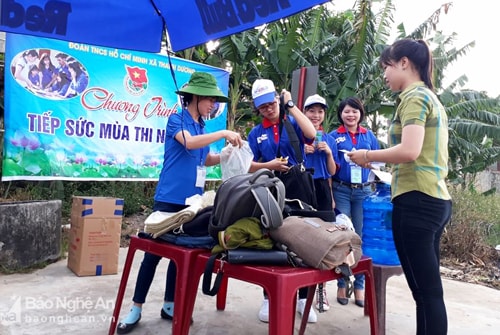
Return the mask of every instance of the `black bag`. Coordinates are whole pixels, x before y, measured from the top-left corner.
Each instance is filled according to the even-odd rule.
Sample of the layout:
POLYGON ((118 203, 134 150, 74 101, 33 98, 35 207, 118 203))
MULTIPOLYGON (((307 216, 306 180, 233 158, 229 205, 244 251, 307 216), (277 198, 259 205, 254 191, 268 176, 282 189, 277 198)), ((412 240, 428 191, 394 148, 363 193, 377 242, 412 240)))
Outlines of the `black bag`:
MULTIPOLYGON (((289 138, 290 143, 294 150, 296 160, 298 164, 290 167, 289 171, 285 173, 276 172, 276 176, 285 184, 286 199, 298 199, 316 208, 317 208, 316 191, 313 176, 314 170, 305 168, 302 152, 300 149, 300 142, 295 130, 289 120, 285 119, 285 108, 283 104, 283 97, 280 98, 280 112, 279 135, 280 141, 282 130, 284 125, 289 138)), ((277 158, 281 156, 280 151, 278 146, 277 158)))
POLYGON ((279 266, 290 265, 288 253, 286 251, 278 250, 264 250, 249 248, 237 248, 224 251, 223 253, 213 254, 207 262, 203 276, 202 287, 203 293, 210 296, 215 296, 218 292, 221 284, 224 271, 223 266, 218 270, 212 287, 212 277, 214 265, 217 258, 232 264, 266 265, 274 265, 279 266))
POLYGON ((196 215, 192 220, 185 223, 180 226, 180 227, 173 229, 172 234, 177 235, 183 234, 195 237, 198 236, 208 236, 208 227, 210 222, 210 218, 213 210, 213 206, 208 206, 198 211, 196 215))
POLYGON ((214 239, 218 240, 218 233, 234 223, 240 219, 247 217, 254 217, 259 219, 263 227, 269 229, 274 229, 281 226, 283 219, 282 212, 284 207, 285 195, 285 189, 283 183, 269 169, 261 169, 253 173, 234 176, 228 179, 221 184, 218 189, 214 201, 214 208, 211 215, 208 230, 210 234, 214 239))
POLYGON ((320 218, 327 222, 336 222, 336 216, 341 213, 337 209, 329 210, 317 210, 310 205, 300 200, 296 199, 285 199, 285 204, 283 212, 283 217, 285 218, 291 216, 314 217, 320 218))
POLYGON ((218 243, 213 237, 208 234, 208 228, 210 216, 214 206, 208 206, 198 211, 193 219, 172 230, 160 235, 155 238, 155 234, 144 232, 139 232, 138 236, 142 238, 158 239, 169 243, 190 248, 198 248, 211 249, 218 243))
POLYGON ((288 265, 288 257, 286 251, 276 250, 265 250, 250 248, 237 248, 235 249, 230 249, 225 251, 228 263, 235 264, 241 264, 264 265, 288 265))
POLYGON ((316 208, 317 204, 315 188, 313 177, 313 173, 310 169, 306 169, 303 164, 302 164, 292 166, 287 172, 277 172, 276 175, 283 183, 285 187, 286 199, 297 199, 307 203, 316 208))

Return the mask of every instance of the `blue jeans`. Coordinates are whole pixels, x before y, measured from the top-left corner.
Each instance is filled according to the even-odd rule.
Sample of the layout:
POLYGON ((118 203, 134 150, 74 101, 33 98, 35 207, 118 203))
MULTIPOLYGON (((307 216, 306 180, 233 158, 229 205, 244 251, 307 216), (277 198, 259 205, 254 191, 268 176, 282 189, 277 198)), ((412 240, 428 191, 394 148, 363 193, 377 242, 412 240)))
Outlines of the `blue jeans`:
MULTIPOLYGON (((144 303, 148 292, 153 280, 157 266, 162 257, 146 252, 145 254, 139 270, 133 297, 133 302, 138 303, 144 303)), ((174 302, 175 285, 176 281, 176 267, 174 262, 170 261, 167 271, 166 282, 164 301, 174 302)), ((180 205, 154 201, 153 211, 177 212, 187 207, 186 205, 180 205)))
POLYGON ((439 269, 440 265, 440 239, 445 226, 450 221, 452 209, 452 204, 451 200, 438 199, 417 191, 412 191, 398 196, 393 199, 393 214, 392 219, 394 240, 403 271, 416 304, 417 335, 447 335, 447 314, 443 296, 443 288, 439 269))
MULTIPOLYGON (((350 217, 356 233, 361 237, 362 236, 363 218, 363 200, 373 192, 371 185, 360 188, 352 188, 347 185, 341 185, 337 182, 333 180, 333 195, 335 202, 336 209, 350 217)), ((354 276, 355 278, 353 285, 355 290, 360 290, 364 289, 364 275, 359 274, 354 276)), ((344 279, 340 279, 336 282, 339 288, 345 288, 346 286, 344 279)))

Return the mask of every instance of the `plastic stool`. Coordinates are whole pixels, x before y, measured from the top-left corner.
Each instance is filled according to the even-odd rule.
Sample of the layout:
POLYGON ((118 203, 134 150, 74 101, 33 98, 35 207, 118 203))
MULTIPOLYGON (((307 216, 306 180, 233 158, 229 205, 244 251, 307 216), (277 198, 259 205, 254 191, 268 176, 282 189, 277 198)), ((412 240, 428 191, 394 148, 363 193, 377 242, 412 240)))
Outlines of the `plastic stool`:
MULTIPOLYGON (((192 284, 189 284, 191 280, 190 276, 197 260, 197 256, 204 253, 210 256, 210 251, 206 249, 194 248, 187 248, 164 242, 150 239, 140 238, 136 236, 132 236, 130 242, 117 296, 108 334, 111 335, 115 334, 121 307, 135 253, 138 250, 140 250, 163 257, 167 258, 175 262, 177 269, 177 274, 175 294, 175 311, 172 324, 172 334, 188 334, 192 311, 188 317, 184 318, 185 310, 183 302, 186 300, 186 295, 192 284), (187 322, 181 322, 186 318, 187 322)), ((205 266, 200 264, 203 268, 197 278, 201 275, 205 266)))
POLYGON ((373 264, 373 269, 375 284, 378 318, 379 335, 385 335, 386 311, 386 282, 391 276, 400 275, 403 273, 401 266, 389 266, 383 265, 373 264))
MULTIPOLYGON (((308 268, 297 268, 286 266, 256 266, 236 264, 231 264, 217 259, 214 266, 214 272, 223 271, 223 279, 217 297, 217 309, 224 310, 226 301, 228 277, 259 285, 267 292, 270 305, 269 334, 278 334, 282 335, 293 334, 296 308, 297 289, 304 287, 309 287, 308 295, 300 330, 300 334, 304 334, 310 309, 312 304, 316 285, 324 282, 341 278, 341 275, 331 271, 308 268)), ((366 284, 365 305, 369 314, 371 335, 378 335, 377 308, 375 298, 375 288, 371 258, 363 257, 356 267, 352 269, 353 274, 364 273, 366 278, 366 284)), ((188 321, 193 312, 198 287, 198 283, 194 282, 190 287, 185 304, 184 315, 188 321)), ((197 259, 196 272, 204 267, 210 255, 206 254, 198 254, 197 259)), ((195 275, 190 280, 199 280, 199 276, 195 275)))

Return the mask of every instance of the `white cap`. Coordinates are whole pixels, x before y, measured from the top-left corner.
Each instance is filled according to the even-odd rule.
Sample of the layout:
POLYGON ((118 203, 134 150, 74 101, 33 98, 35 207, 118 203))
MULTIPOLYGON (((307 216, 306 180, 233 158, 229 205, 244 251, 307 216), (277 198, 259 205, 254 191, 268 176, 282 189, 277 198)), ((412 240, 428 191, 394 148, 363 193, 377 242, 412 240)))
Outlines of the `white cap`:
POLYGON ((328 107, 328 106, 325 99, 319 95, 317 94, 313 94, 315 95, 310 96, 306 99, 304 104, 304 108, 306 108, 312 105, 317 104, 321 104, 326 110, 328 107))
POLYGON ((252 96, 254 103, 255 107, 259 108, 258 107, 264 104, 273 102, 276 96, 276 92, 275 87, 272 81, 267 79, 256 79, 252 86, 252 96))

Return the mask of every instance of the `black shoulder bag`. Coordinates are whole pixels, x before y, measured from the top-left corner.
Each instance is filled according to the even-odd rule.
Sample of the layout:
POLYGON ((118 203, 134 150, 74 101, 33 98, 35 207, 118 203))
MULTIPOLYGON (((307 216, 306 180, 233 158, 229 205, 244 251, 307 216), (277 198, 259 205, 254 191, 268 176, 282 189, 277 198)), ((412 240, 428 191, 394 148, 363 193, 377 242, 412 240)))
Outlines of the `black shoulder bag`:
MULTIPOLYGON (((313 169, 306 169, 302 153, 300 149, 300 142, 293 126, 288 119, 285 118, 285 109, 282 95, 280 99, 280 111, 279 134, 279 141, 281 141, 281 134, 284 125, 295 154, 295 157, 298 163, 290 167, 290 169, 286 172, 275 172, 276 176, 281 179, 285 187, 285 197, 288 199, 298 199, 316 208, 317 204, 314 180, 313 179, 313 169)), ((280 151, 279 142, 278 145, 277 157, 281 156, 280 151)))

